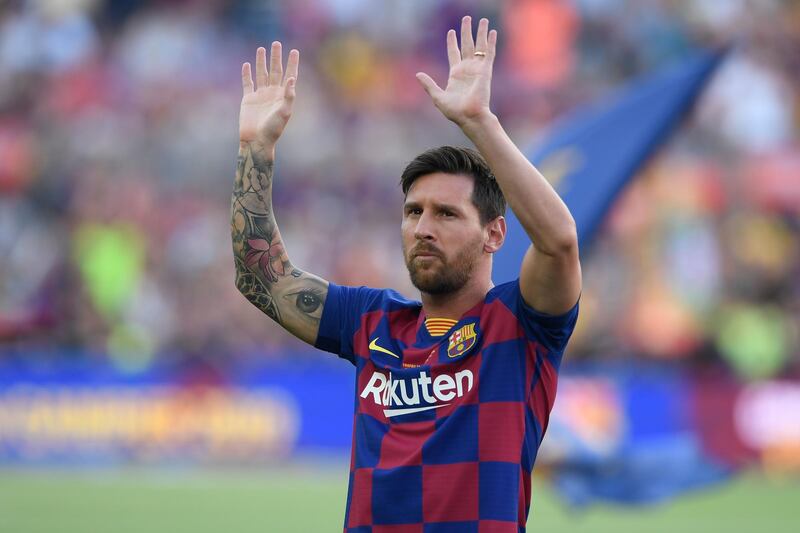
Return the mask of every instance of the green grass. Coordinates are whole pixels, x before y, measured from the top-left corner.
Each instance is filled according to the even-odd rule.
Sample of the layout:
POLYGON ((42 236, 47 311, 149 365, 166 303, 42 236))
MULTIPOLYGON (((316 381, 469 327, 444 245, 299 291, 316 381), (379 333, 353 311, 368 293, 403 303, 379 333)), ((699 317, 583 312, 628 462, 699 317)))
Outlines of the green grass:
MULTIPOLYGON (((244 471, 170 470, 141 470, 47 471, 0 470, 0 533, 63 533, 118 532, 122 533, 313 532, 340 531, 346 490, 346 466, 327 466, 323 467, 299 466, 244 471)), ((770 481, 756 475, 748 475, 717 489, 691 494, 669 504, 635 510, 601 507, 579 512, 563 507, 542 482, 535 482, 533 508, 528 529, 537 532, 680 532, 748 532, 767 533, 796 531, 800 505, 800 484, 796 481, 770 481)))

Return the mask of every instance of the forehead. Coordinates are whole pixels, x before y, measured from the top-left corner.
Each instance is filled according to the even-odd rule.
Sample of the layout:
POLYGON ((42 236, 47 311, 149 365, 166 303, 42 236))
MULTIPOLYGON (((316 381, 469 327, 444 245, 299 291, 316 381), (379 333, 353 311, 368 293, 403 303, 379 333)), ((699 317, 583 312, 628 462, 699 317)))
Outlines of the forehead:
POLYGON ((472 177, 461 174, 453 174, 438 172, 421 176, 413 182, 406 196, 406 202, 423 203, 429 202, 455 205, 472 206, 472 196, 474 185, 474 181, 472 177))

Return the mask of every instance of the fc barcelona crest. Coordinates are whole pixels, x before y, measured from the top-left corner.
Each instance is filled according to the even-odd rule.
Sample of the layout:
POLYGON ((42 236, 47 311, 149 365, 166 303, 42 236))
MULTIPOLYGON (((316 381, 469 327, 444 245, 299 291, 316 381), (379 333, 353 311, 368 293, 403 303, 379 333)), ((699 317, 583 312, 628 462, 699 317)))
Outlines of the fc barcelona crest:
POLYGON ((475 323, 471 323, 465 325, 450 335, 447 353, 450 358, 455 358, 463 354, 473 347, 477 339, 477 335, 475 331, 475 323))

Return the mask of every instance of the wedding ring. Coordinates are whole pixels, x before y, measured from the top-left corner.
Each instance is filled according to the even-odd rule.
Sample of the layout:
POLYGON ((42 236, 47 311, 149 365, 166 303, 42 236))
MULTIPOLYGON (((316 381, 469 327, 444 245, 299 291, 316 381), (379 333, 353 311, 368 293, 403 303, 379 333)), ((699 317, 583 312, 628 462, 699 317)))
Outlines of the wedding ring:
POLYGON ((486 55, 486 53, 481 51, 475 51, 474 54, 476 56, 480 56, 485 57, 486 55))

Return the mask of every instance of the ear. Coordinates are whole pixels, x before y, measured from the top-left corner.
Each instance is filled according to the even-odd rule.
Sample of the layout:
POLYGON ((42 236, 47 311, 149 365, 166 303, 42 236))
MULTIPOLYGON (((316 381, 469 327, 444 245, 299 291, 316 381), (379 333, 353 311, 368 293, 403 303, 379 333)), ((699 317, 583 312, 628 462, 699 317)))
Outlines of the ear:
POLYGON ((489 253, 495 253, 501 248, 504 242, 507 230, 505 217, 499 216, 488 223, 485 229, 486 233, 486 239, 484 243, 484 252, 489 253))

